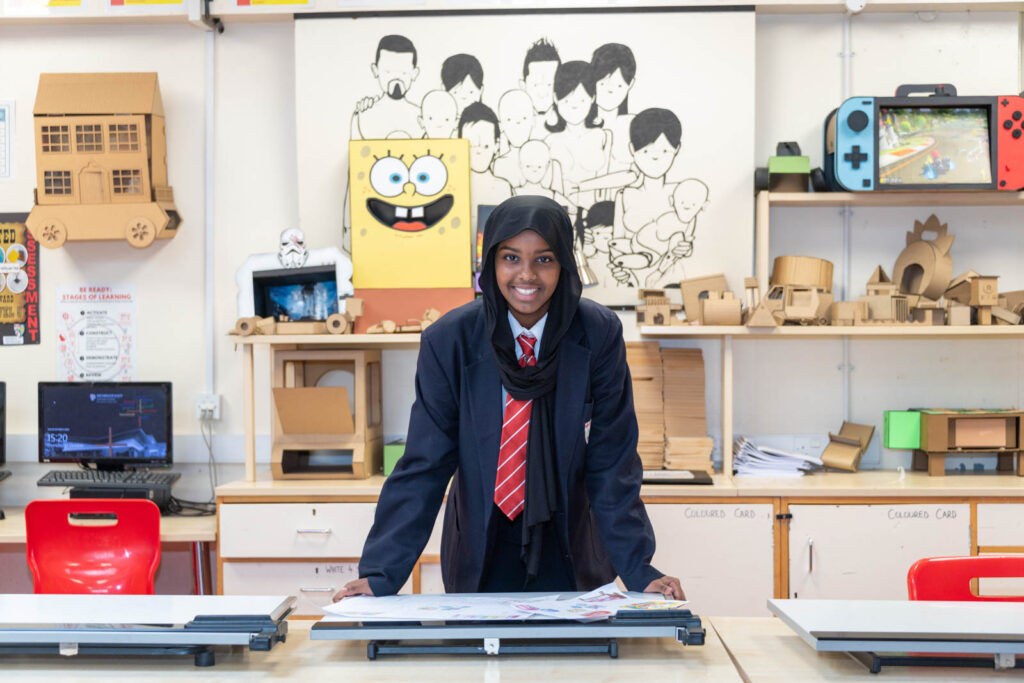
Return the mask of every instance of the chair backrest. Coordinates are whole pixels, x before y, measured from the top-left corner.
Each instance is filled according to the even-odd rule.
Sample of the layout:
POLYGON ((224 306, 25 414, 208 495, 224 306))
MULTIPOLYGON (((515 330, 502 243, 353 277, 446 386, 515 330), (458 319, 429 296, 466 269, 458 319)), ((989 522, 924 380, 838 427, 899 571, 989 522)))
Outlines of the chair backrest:
POLYGON ((914 563, 907 574, 909 600, 958 601, 1024 602, 1024 596, 976 596, 971 589, 971 580, 981 578, 1024 578, 1024 556, 985 555, 980 556, 940 557, 922 559, 914 563))
POLYGON ((160 562, 160 514, 158 506, 146 499, 33 500, 25 509, 27 557, 33 580, 35 593, 95 593, 154 594, 154 574, 160 562))

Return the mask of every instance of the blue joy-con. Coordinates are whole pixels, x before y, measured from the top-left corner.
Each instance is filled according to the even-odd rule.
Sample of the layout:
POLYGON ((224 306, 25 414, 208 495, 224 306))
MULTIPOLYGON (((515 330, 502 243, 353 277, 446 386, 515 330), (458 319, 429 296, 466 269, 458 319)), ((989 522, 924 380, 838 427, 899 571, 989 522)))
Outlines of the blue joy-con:
POLYGON ((875 143, 874 98, 858 97, 844 101, 837 112, 836 125, 835 176, 840 185, 851 191, 861 191, 874 190, 876 185, 875 170, 875 143))

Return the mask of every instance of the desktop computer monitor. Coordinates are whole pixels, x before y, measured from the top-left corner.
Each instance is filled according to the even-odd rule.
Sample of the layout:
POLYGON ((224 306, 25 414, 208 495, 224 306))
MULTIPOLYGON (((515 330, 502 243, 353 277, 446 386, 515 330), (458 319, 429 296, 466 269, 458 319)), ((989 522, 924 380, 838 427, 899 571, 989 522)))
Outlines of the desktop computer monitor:
POLYGON ((40 382, 38 386, 38 445, 39 461, 45 463, 78 463, 113 470, 143 467, 168 467, 172 464, 171 423, 171 382, 40 382))

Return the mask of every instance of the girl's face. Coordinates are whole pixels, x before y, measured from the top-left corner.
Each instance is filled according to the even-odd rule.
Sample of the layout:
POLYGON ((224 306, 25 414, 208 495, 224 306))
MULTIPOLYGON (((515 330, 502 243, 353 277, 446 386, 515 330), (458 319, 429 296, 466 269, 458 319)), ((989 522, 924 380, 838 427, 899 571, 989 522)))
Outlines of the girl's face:
POLYGON ((599 108, 605 111, 617 110, 628 94, 633 84, 632 82, 627 84, 623 77, 620 69, 616 69, 614 72, 596 81, 596 101, 599 108))
POLYGON ((500 243, 495 252, 495 276, 499 290, 516 320, 526 328, 532 327, 547 313, 551 298, 557 286, 560 274, 560 267, 554 252, 545 240, 535 231, 528 229, 500 243))
POLYGON ((668 172, 679 150, 679 147, 673 147, 665 135, 661 134, 655 141, 637 150, 633 150, 634 162, 645 176, 655 178, 661 178, 668 172))
POLYGON ((584 86, 580 84, 565 97, 557 101, 557 105, 558 111, 569 124, 575 125, 582 124, 586 119, 590 111, 593 99, 587 92, 584 86))

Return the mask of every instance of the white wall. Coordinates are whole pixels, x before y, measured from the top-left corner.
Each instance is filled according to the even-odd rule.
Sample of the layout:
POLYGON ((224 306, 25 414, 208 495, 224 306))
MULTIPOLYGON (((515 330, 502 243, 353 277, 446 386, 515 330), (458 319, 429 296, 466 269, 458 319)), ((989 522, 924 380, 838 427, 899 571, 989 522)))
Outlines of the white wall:
MULTIPOLYGON (((0 184, 0 211, 28 211, 34 182, 31 112, 39 71, 158 70, 167 117, 169 174, 185 224, 177 237, 139 252, 125 244, 71 243, 41 256, 41 345, 0 351, 0 378, 8 382, 9 455, 16 478, 0 486, 0 505, 14 505, 44 493, 32 484, 43 468, 35 465, 35 382, 55 378, 53 299, 57 284, 135 281, 139 300, 139 377, 174 381, 176 456, 187 463, 180 490, 198 498, 209 494, 205 456, 193 411, 194 397, 205 390, 203 318, 203 125, 206 34, 192 27, 166 24, 0 25, 0 98, 17 100, 17 180, 0 184)), ((280 229, 298 224, 294 51, 293 24, 228 22, 226 33, 216 36, 214 228, 215 390, 224 398, 215 444, 222 480, 241 476, 241 355, 225 337, 235 320, 234 270, 249 253, 272 250, 280 229)), ((963 94, 1009 94, 1020 88, 1016 13, 942 13, 929 23, 912 14, 857 15, 851 19, 853 92, 886 96, 901 82, 953 81, 963 94)), ((1022 406, 1024 346, 1020 341, 957 341, 909 342, 852 341, 850 419, 881 425, 882 409, 922 405, 1022 406)), ((821 165, 821 121, 842 100, 842 17, 833 15, 764 15, 757 18, 757 63, 755 160, 763 164, 779 140, 798 140, 814 166, 821 165)), ((841 341, 735 342, 736 433, 822 433, 836 430, 842 419, 841 341)), ((1024 277, 1017 265, 1024 252, 1017 208, 945 208, 936 211, 955 234, 954 269, 1000 274, 1002 289, 1024 288, 1024 277)), ((880 262, 890 273, 906 232, 927 209, 857 209, 851 219, 851 296, 859 295, 871 270, 880 262)), ((835 261, 837 286, 842 283, 842 219, 837 209, 774 209, 772 254, 809 253, 835 261)), ((389 351, 384 361, 385 435, 404 434, 411 402, 415 351, 389 351)), ((719 436, 719 344, 715 341, 676 342, 705 349, 709 428, 719 436)), ((335 225, 300 225, 312 247, 336 242, 335 225)), ((866 466, 907 464, 904 452, 880 453, 876 442, 864 460, 866 466)), ((268 401, 262 400, 257 411, 259 457, 267 459, 268 401)), ((627 338, 636 339, 635 327, 625 314, 627 338)), ((258 395, 266 396, 266 376, 257 380, 258 395)), ((257 369, 266 360, 257 352, 257 369)))

